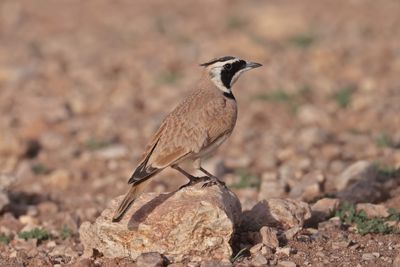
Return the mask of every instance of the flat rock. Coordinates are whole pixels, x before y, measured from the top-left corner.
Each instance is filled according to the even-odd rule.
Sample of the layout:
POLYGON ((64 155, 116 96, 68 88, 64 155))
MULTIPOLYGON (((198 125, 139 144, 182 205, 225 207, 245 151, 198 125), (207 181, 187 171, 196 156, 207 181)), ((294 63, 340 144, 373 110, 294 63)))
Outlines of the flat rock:
POLYGON ((283 199, 277 198, 275 199, 264 200, 257 203, 251 210, 243 212, 243 219, 241 225, 242 229, 252 231, 256 231, 260 229, 264 226, 277 227, 284 229, 288 229, 297 226, 301 227, 304 225, 304 221, 311 217, 311 211, 310 207, 307 203, 290 199, 283 199))
POLYGON ((110 258, 119 257, 129 257, 135 260, 141 253, 152 252, 157 252, 167 257, 171 262, 194 258, 199 259, 229 260, 232 250, 229 243, 233 236, 236 226, 239 222, 241 211, 241 206, 237 197, 226 188, 219 186, 214 186, 202 188, 202 182, 193 186, 184 188, 175 192, 161 194, 155 193, 144 193, 136 200, 120 222, 114 223, 111 220, 113 213, 124 196, 118 197, 111 202, 109 207, 103 211, 93 224, 85 221, 80 228, 80 237, 85 249, 84 256, 90 257, 94 249, 100 252, 106 257, 110 258))

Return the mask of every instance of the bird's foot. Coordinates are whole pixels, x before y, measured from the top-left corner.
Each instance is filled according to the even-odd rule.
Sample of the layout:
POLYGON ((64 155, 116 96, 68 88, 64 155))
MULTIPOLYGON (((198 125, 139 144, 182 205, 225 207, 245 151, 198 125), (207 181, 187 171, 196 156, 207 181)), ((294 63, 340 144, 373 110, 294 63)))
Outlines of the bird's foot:
POLYGON ((220 185, 224 187, 225 188, 227 188, 226 184, 224 184, 226 183, 220 180, 216 177, 214 176, 210 176, 212 177, 207 177, 209 181, 208 181, 202 185, 202 188, 209 187, 215 185, 220 185))
POLYGON ((191 186, 203 181, 209 180, 209 176, 195 177, 194 176, 190 178, 189 182, 183 185, 179 188, 179 190, 189 186, 191 186))

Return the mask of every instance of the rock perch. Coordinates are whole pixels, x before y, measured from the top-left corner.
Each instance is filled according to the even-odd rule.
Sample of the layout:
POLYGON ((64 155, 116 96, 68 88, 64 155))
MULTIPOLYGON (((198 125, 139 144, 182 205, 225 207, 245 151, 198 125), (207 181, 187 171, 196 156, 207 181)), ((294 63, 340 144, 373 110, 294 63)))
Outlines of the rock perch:
POLYGON ((95 249, 108 258, 120 257, 129 257, 135 260, 141 253, 150 252, 158 252, 164 255, 172 262, 181 261, 186 258, 195 259, 204 259, 227 260, 231 257, 232 251, 230 244, 236 226, 239 222, 241 213, 241 206, 237 197, 229 190, 221 186, 214 185, 210 187, 202 188, 203 183, 199 183, 191 187, 187 187, 175 192, 159 194, 155 193, 144 193, 137 199, 121 221, 116 223, 111 221, 113 213, 122 199, 122 195, 111 202, 109 207, 103 211, 93 224, 85 221, 80 228, 80 237, 85 249, 84 256, 90 257, 95 249))

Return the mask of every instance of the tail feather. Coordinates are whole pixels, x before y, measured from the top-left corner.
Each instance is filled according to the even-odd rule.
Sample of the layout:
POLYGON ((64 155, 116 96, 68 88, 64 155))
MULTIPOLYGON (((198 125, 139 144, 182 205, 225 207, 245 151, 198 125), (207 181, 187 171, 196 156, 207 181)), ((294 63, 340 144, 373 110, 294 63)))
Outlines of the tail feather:
POLYGON ((117 222, 121 220, 124 215, 134 201, 142 192, 144 188, 147 181, 144 181, 140 183, 132 186, 124 198, 115 212, 113 217, 112 220, 113 222, 117 222))

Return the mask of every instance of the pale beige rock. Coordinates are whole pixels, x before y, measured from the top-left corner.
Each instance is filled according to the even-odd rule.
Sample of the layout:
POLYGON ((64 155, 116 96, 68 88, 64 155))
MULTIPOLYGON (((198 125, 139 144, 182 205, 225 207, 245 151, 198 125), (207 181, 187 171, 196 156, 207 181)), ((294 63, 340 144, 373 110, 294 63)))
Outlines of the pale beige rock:
POLYGON ((390 215, 387 208, 383 205, 379 204, 364 203, 360 203, 356 205, 356 211, 360 212, 361 210, 365 210, 364 211, 369 218, 378 217, 387 217, 390 215))
POLYGON ((263 246, 263 243, 259 243, 253 246, 249 249, 250 254, 254 255, 258 254, 261 250, 263 246))
POLYGON ((298 226, 295 226, 285 231, 284 234, 283 234, 286 240, 291 240, 301 231, 302 227, 298 226))
POLYGON ((280 261, 279 263, 278 261, 278 266, 281 267, 295 267, 297 266, 296 263, 295 263, 291 261, 280 261))
POLYGON ((258 254, 256 255, 255 255, 251 262, 252 264, 252 266, 259 267, 263 266, 267 266, 268 265, 268 261, 262 254, 258 254))
POLYGON ((313 223, 317 223, 322 221, 326 219, 331 216, 332 212, 336 210, 339 206, 340 202, 340 200, 335 198, 323 198, 314 203, 311 207, 312 212, 312 216, 311 220, 313 223))
POLYGON ((289 247, 285 247, 283 248, 277 248, 276 250, 276 254, 282 254, 288 256, 290 256, 292 253, 293 252, 291 248, 289 247))
POLYGON ((374 178, 375 175, 376 177, 377 171, 376 166, 375 166, 367 161, 359 161, 355 163, 346 168, 341 174, 334 179, 334 183, 335 187, 338 191, 344 190, 346 187, 355 182, 362 179, 366 179, 368 180, 374 178))
POLYGON ((319 212, 328 214, 337 209, 340 203, 340 200, 335 198, 323 198, 314 203, 311 208, 312 212, 319 212))
POLYGON ((180 261, 186 258, 212 259, 229 261, 232 251, 229 243, 232 238, 235 227, 239 221, 241 213, 240 202, 234 194, 223 187, 217 186, 202 188, 202 182, 194 186, 185 188, 176 192, 161 194, 152 193, 142 194, 134 203, 122 220, 117 223, 111 222, 112 215, 122 197, 115 198, 109 206, 94 223, 84 222, 79 229, 81 240, 85 248, 85 257, 91 256, 94 248, 107 257, 129 257, 135 260, 141 253, 150 252, 157 252, 163 254, 171 261, 180 261))
POLYGON ((267 226, 263 226, 260 230, 260 234, 262 239, 262 243, 268 247, 273 248, 275 248, 279 246, 279 242, 277 236, 277 232, 276 230, 272 228, 267 226))
POLYGON ((241 225, 243 229, 251 231, 257 230, 264 226, 277 227, 287 229, 297 226, 303 227, 305 221, 311 217, 311 209, 307 203, 290 199, 281 199, 277 198, 275 199, 264 200, 257 203, 251 210, 243 212, 243 217, 241 225))

